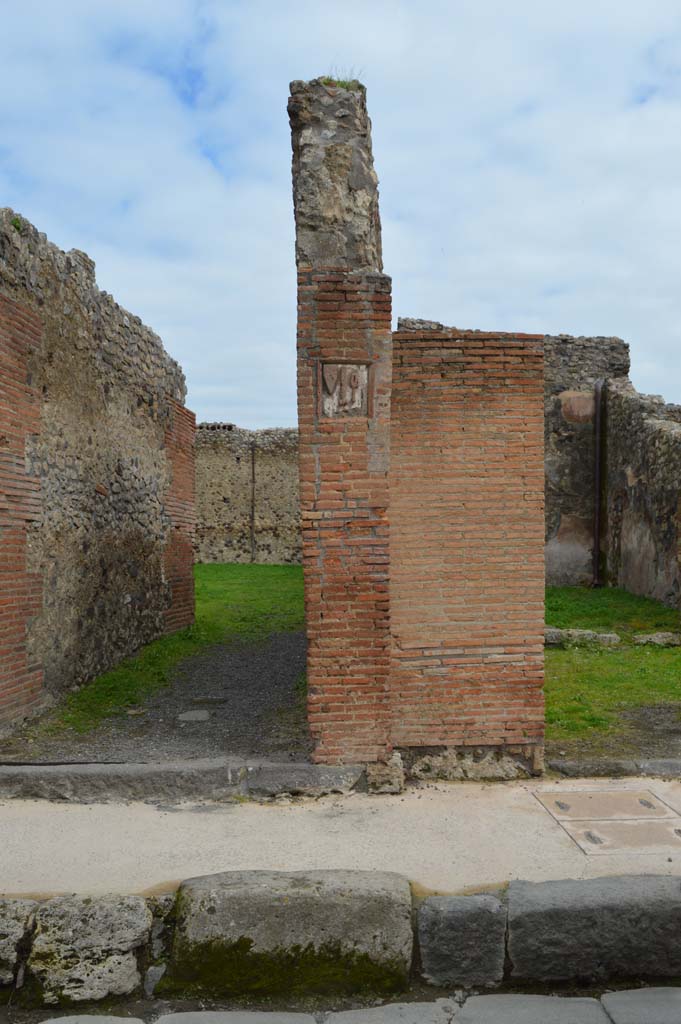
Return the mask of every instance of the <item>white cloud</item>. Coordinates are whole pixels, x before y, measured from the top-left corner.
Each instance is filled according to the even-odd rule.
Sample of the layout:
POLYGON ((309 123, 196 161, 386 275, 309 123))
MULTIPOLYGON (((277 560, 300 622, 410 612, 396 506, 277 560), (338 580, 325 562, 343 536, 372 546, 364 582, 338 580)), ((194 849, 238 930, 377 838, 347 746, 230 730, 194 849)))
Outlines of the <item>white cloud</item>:
POLYGON ((0 205, 13 205, 62 246, 84 248, 97 260, 99 284, 155 328, 188 374, 189 400, 201 419, 230 420, 249 427, 295 423, 295 305, 289 135, 285 109, 288 81, 344 68, 360 72, 367 85, 381 191, 386 271, 393 276, 396 314, 424 316, 467 327, 620 335, 632 344, 633 378, 639 387, 681 402, 680 320, 676 261, 681 224, 681 11, 675 2, 570 3, 445 0, 348 0, 337 6, 311 0, 119 0, 114 4, 92 4, 90 0, 27 0, 4 11, 0 53, 0 205))

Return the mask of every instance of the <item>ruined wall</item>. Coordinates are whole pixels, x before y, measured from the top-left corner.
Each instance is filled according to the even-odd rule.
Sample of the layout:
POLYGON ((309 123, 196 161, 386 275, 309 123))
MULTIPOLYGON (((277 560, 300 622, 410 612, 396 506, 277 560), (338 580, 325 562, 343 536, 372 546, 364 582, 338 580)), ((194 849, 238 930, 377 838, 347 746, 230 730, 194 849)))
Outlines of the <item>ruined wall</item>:
POLYGON ((391 371, 391 284, 381 271, 377 181, 373 168, 369 122, 363 87, 349 89, 329 87, 320 81, 292 83, 289 104, 293 151, 293 188, 296 222, 298 285, 297 371, 300 442, 300 485, 308 656, 308 713, 317 761, 374 761, 387 755, 389 747, 388 697, 390 658, 388 591, 388 513, 389 402, 391 371))
POLYGON ((594 388, 598 379, 626 379, 629 369, 629 348, 619 338, 557 336, 544 338, 545 364, 545 457, 546 535, 546 575, 548 583, 554 585, 577 585, 591 582, 595 503, 594 473, 595 465, 594 420, 594 388))
POLYGON ((403 320, 393 338, 390 495, 390 595, 392 648, 392 741, 398 747, 498 746, 525 751, 528 761, 543 741, 544 517, 542 422, 542 338, 538 336, 465 332, 403 320))
POLYGON ((281 564, 298 563, 301 557, 300 512, 298 468, 298 430, 292 429, 244 430, 230 424, 199 424, 196 435, 196 496, 197 518, 195 557, 198 562, 221 562, 281 564))
POLYGON ((677 608, 681 600, 681 406, 665 404, 661 398, 639 395, 631 385, 623 381, 609 383, 605 397, 606 437, 606 496, 604 547, 607 555, 606 568, 609 581, 634 593, 655 598, 677 608))
POLYGON ((158 635, 193 622, 192 539, 194 518, 193 415, 184 408, 185 382, 179 367, 165 352, 158 337, 95 285, 93 262, 76 250, 65 254, 11 210, 0 210, 0 517, 2 594, 0 631, 12 649, 0 672, 0 721, 9 720, 36 703, 40 684, 52 693, 95 676, 158 635))
POLYGON ((363 88, 338 89, 319 81, 292 84, 290 103, 298 273, 298 394, 303 552, 308 640, 309 717, 317 761, 386 760, 394 747, 435 749, 485 745, 522 753, 535 766, 540 763, 543 738, 543 549, 542 338, 524 336, 485 335, 408 322, 393 336, 390 330, 390 279, 381 274, 377 191, 363 88))

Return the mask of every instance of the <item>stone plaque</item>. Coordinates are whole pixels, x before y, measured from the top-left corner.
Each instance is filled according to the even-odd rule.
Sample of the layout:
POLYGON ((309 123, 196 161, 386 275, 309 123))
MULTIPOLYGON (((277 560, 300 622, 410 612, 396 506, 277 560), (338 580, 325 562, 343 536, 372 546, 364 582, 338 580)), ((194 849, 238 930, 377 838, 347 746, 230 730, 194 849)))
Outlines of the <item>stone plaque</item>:
POLYGON ((321 367, 320 380, 321 394, 321 415, 325 417, 356 416, 368 416, 368 366, 361 364, 345 364, 323 363, 321 367))

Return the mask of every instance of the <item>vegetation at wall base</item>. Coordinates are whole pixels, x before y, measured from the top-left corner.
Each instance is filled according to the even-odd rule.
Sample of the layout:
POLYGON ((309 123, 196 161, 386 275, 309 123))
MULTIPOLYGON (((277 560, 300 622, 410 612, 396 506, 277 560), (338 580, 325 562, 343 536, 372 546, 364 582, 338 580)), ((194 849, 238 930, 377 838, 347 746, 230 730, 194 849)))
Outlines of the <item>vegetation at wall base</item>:
MULTIPOLYGON (((547 588, 547 624, 558 627, 616 631, 624 638, 621 648, 571 648, 546 651, 546 700, 547 740, 558 743, 597 732, 608 733, 621 727, 618 716, 623 709, 681 701, 681 650, 633 646, 634 633, 679 629, 679 613, 653 600, 640 598, 617 589, 559 588, 547 588)), ((138 654, 69 695, 45 725, 50 731, 68 728, 85 734, 110 715, 122 714, 143 704, 146 698, 168 682, 177 664, 211 645, 225 643, 256 643, 274 632, 304 629, 302 569, 297 566, 236 565, 208 564, 195 566, 196 598, 196 623, 191 627, 147 645, 138 654)), ((303 674, 295 685, 301 701, 305 700, 306 680, 303 674)))
POLYGON ((51 717, 49 724, 51 730, 70 728, 78 732, 88 732, 107 717, 138 707, 151 694, 167 683, 174 668, 185 659, 212 645, 226 643, 255 643, 268 637, 271 633, 303 629, 304 623, 302 569, 296 566, 280 566, 207 564, 195 566, 196 613, 194 626, 157 640, 146 646, 136 655, 67 696, 56 715, 51 717))

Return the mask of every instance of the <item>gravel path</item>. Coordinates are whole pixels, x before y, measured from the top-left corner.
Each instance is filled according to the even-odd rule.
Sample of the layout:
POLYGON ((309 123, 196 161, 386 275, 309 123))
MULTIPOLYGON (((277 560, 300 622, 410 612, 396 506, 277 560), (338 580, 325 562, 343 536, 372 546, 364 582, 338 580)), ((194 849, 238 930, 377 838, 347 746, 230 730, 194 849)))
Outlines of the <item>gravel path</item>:
POLYGON ((252 645, 218 645, 179 664, 169 685, 156 692, 138 709, 106 721, 89 734, 61 733, 54 736, 37 735, 30 728, 0 743, 0 761, 105 761, 126 762, 157 761, 226 756, 267 758, 276 761, 306 761, 311 747, 308 735, 304 697, 298 684, 305 667, 306 646, 304 632, 273 633, 267 641, 252 645))

